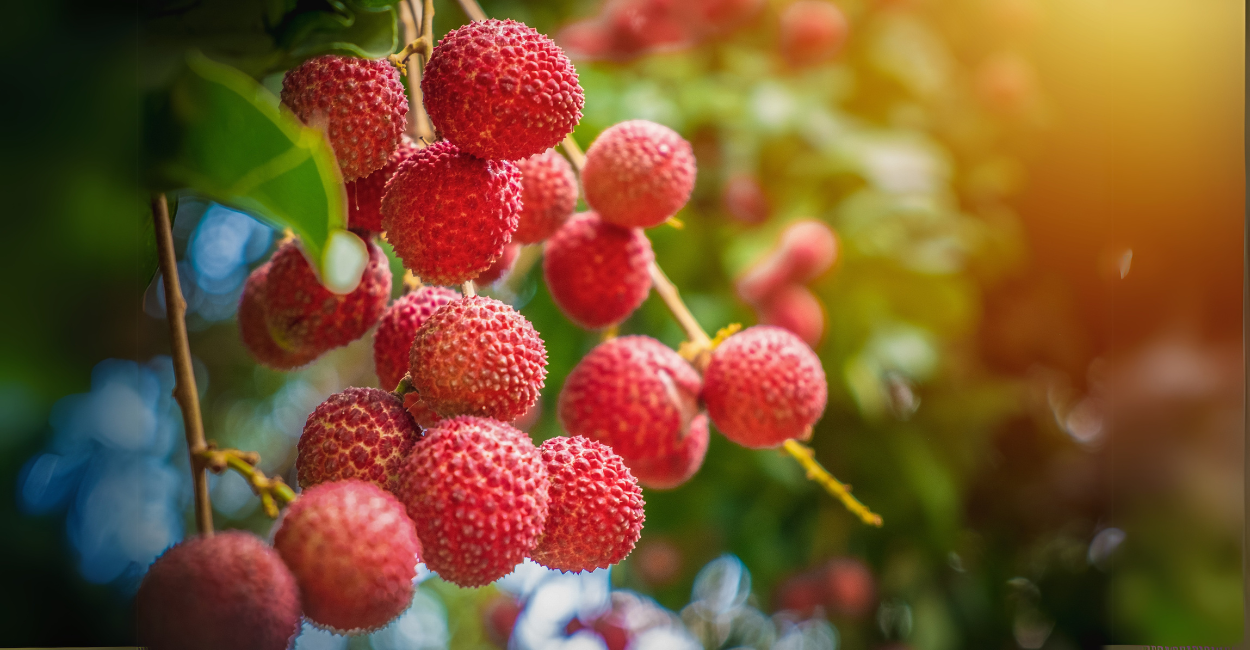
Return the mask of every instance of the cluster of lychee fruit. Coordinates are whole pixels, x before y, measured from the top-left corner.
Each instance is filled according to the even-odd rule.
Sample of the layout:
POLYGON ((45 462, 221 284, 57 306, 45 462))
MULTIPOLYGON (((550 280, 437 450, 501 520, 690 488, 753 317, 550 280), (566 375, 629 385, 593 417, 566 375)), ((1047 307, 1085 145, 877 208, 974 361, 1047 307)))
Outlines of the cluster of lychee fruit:
POLYGON ((691 46, 709 38, 725 34, 745 24, 757 15, 765 3, 761 0, 608 0, 601 6, 598 15, 566 25, 557 35, 557 40, 576 57, 588 59, 627 60, 647 53, 691 46))
POLYGON ((735 287, 739 297, 755 310, 759 323, 783 328, 795 334, 813 347, 818 345, 824 333, 825 314, 822 302, 807 286, 832 269, 838 255, 838 240, 833 230, 824 222, 813 220, 800 220, 789 225, 782 233, 776 246, 737 279, 735 287))

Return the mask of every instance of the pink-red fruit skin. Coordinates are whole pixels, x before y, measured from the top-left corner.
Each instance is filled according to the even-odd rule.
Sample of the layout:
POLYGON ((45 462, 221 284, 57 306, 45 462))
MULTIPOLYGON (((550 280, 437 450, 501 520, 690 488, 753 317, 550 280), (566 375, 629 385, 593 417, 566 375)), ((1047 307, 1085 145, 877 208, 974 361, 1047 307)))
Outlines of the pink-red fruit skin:
POLYGON ((376 388, 351 387, 329 397, 309 415, 298 443, 296 463, 299 484, 305 488, 331 481, 357 479, 369 482, 393 494, 399 487, 399 478, 408 454, 421 434, 406 410, 401 399, 393 394, 376 388))
POLYGON ((395 389, 409 369, 409 355, 416 330, 439 308, 461 297, 459 293, 451 289, 436 286, 424 285, 395 300, 386 310, 381 317, 374 335, 373 352, 376 370, 381 387, 388 391, 395 389))
POLYGON ((383 226, 390 242, 406 267, 428 284, 455 285, 472 279, 485 270, 501 255, 517 226, 521 203, 521 175, 515 164, 504 160, 487 160, 474 157, 446 141, 440 141, 418 152, 402 164, 388 183, 381 209, 383 226))
POLYGON ((520 244, 511 243, 505 246, 499 258, 496 259, 489 268, 481 273, 475 278, 475 282, 479 285, 485 286, 490 285, 496 282, 504 275, 509 272, 515 263, 520 250, 520 244))
POLYGON ((580 121, 584 95, 572 63, 551 39, 516 21, 491 19, 473 22, 449 32, 434 49, 421 80, 425 107, 435 127, 445 138, 472 155, 485 159, 517 160, 540 153, 558 144, 580 121))
POLYGON ((375 232, 383 231, 380 208, 386 185, 401 163, 415 155, 419 148, 408 136, 404 134, 399 145, 389 158, 385 166, 365 177, 346 183, 346 191, 348 202, 348 228, 375 232))
POLYGON ((814 348, 820 343, 823 334, 825 318, 824 309, 819 299, 808 289, 801 285, 787 285, 779 290, 759 311, 759 323, 765 325, 773 325, 792 332, 810 346, 814 348))
POLYGON ((387 60, 374 60, 334 55, 324 55, 309 59, 299 66, 287 72, 283 80, 281 100, 306 125, 324 129, 337 158, 344 180, 349 182, 364 177, 385 166, 389 157, 399 144, 406 125, 408 100, 397 69, 387 60))
POLYGON ((799 67, 814 65, 833 59, 840 52, 847 36, 848 24, 841 10, 834 4, 825 0, 796 0, 783 11, 780 18, 780 45, 783 56, 792 66, 799 67))
POLYGON ((836 261, 838 253, 838 241, 835 233, 826 223, 813 220, 801 220, 790 225, 783 232, 776 247, 765 257, 746 272, 736 282, 737 292, 744 301, 755 306, 765 305, 787 284, 805 284, 818 278, 831 268, 836 261))
POLYGON ((706 413, 698 413, 693 417, 676 444, 664 455, 635 458, 630 465, 631 469, 640 482, 648 488, 664 490, 676 488, 692 478, 701 467, 707 451, 710 437, 708 417, 706 413))
POLYGON ((775 447, 788 439, 804 437, 808 428, 823 415, 827 397, 826 377, 819 359, 809 346, 792 333, 774 326, 754 326, 730 337, 714 350, 704 375, 703 398, 712 421, 727 438, 745 447, 756 448, 775 447))
POLYGON ((644 302, 651 288, 649 268, 654 258, 650 242, 640 228, 624 229, 605 223, 593 212, 577 214, 549 239, 545 245, 543 263, 544 278, 554 302, 571 321, 586 329, 596 329, 620 323, 644 302))
POLYGON ((409 516, 415 522, 426 565, 443 579, 463 587, 483 586, 509 573, 536 547, 547 517, 549 481, 539 452, 525 433, 491 418, 463 416, 440 421, 417 445, 410 457, 402 491, 409 516))
POLYGON ((578 194, 577 179, 569 162, 552 148, 516 163, 522 174, 522 208, 517 229, 513 236, 513 242, 524 244, 538 243, 546 239, 559 229, 575 210, 578 194))
POLYGON ((681 209, 689 199, 695 183, 696 164, 691 145, 672 129, 646 120, 631 120, 609 127, 588 147, 582 179, 587 204, 606 222, 626 228, 647 228, 661 224, 681 209))
POLYGON ((155 650, 218 650, 222 648, 245 650, 285 650, 299 629, 301 608, 296 580, 276 552, 253 534, 237 531, 222 531, 211 537, 192 537, 170 548, 155 561, 141 583, 135 601, 139 643, 155 650))
POLYGON ((550 482, 548 515, 542 537, 530 556, 535 562, 552 569, 575 572, 606 568, 628 556, 640 537, 645 515, 641 488, 620 457, 609 446, 578 436, 553 438, 543 443, 539 449, 550 482))
POLYGON ((241 339, 253 359, 258 363, 271 369, 285 371, 300 367, 312 361, 320 354, 320 350, 312 349, 286 350, 276 343, 270 333, 265 318, 265 291, 270 265, 266 263, 252 271, 245 283, 237 313, 241 339))
POLYGON ((299 586, 305 616, 318 626, 342 633, 357 633, 379 629, 407 609, 413 596, 413 581, 421 549, 414 527, 403 506, 394 496, 372 484, 357 480, 346 480, 321 484, 306 490, 288 507, 274 537, 274 546, 294 575, 299 586))

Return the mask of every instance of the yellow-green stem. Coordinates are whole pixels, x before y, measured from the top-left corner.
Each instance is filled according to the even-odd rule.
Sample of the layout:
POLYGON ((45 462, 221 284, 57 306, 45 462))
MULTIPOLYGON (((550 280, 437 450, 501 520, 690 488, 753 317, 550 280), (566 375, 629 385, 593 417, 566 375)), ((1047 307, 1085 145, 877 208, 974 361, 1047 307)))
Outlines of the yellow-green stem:
POLYGON ((783 444, 784 449, 802 465, 806 471, 808 479, 817 482, 833 496, 842 502, 847 509, 858 517, 866 524, 878 527, 884 525, 881 516, 873 512, 850 493, 850 486, 839 481, 816 461, 814 451, 796 440, 790 439, 783 444))

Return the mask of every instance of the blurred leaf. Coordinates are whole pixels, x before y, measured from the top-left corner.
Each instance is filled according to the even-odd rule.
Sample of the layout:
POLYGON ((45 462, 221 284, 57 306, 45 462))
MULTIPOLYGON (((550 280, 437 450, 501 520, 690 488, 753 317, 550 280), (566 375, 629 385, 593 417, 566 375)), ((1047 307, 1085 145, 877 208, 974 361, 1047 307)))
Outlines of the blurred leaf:
POLYGON ((296 14, 279 28, 278 43, 289 51, 292 65, 312 56, 331 53, 371 58, 381 58, 395 51, 398 41, 398 24, 393 2, 379 2, 375 0, 344 2, 331 0, 329 11, 310 11, 296 14))

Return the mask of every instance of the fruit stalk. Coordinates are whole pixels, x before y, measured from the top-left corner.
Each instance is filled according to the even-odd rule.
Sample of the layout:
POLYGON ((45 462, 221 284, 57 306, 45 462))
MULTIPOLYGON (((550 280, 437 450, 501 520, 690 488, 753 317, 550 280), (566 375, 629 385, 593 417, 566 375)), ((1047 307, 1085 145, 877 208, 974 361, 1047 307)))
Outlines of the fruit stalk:
MULTIPOLYGON (((433 142, 436 136, 422 100, 419 76, 425 62, 423 57, 417 79, 408 79, 410 102, 414 112, 413 118, 410 123, 410 135, 426 143, 433 142)), ((410 42, 425 36, 427 42, 432 42, 432 27, 433 9, 424 7, 419 13, 416 8, 416 0, 405 0, 402 4, 406 9, 400 12, 403 23, 404 40, 410 42), (424 20, 429 15, 429 21, 424 20)))
POLYGON ((476 0, 458 0, 458 3, 467 16, 474 21, 482 21, 487 19, 488 17, 476 0))
POLYGON ((297 497, 293 490, 279 477, 268 477, 256 467, 260 460, 259 454, 235 449, 221 450, 208 446, 196 455, 202 466, 218 474, 229 468, 237 472, 246 479, 253 492, 260 497, 264 510, 269 517, 274 518, 278 516, 280 507, 292 503, 297 497))
POLYGON ((676 286, 670 281, 657 264, 653 262, 649 268, 654 289, 663 301, 685 332, 688 340, 698 349, 710 349, 711 340, 682 300, 676 286))
POLYGON ((817 482, 833 496, 841 501, 847 509, 857 516, 866 524, 878 527, 883 526, 883 521, 880 515, 874 513, 851 494, 849 486, 840 482, 827 471, 815 458, 814 450, 793 439, 788 439, 783 444, 783 448, 803 466, 807 473, 807 478, 817 482))

